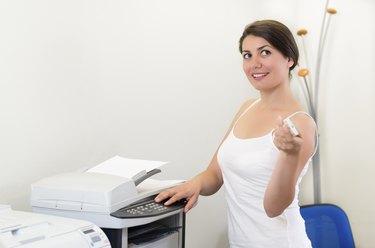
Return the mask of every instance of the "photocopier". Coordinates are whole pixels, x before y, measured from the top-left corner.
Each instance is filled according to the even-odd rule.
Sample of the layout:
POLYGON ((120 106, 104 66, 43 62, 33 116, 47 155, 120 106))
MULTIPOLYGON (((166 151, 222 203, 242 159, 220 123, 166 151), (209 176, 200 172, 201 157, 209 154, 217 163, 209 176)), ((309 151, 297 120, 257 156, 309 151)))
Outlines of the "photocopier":
POLYGON ((183 212, 184 200, 166 208, 162 203, 157 204, 153 200, 156 194, 167 188, 180 184, 182 180, 156 180, 149 177, 161 171, 157 168, 142 168, 142 161, 116 156, 98 165, 85 171, 60 174, 41 179, 31 185, 31 204, 33 212, 72 218, 86 220, 92 222, 101 228, 106 234, 113 248, 147 247, 184 248, 184 238, 185 216, 183 212), (123 172, 127 173, 132 170, 131 175, 124 176, 123 172))
POLYGON ((98 226, 86 221, 59 217, 21 211, 15 211, 8 205, 0 205, 0 248, 87 248, 111 248, 110 242, 106 235, 98 226))

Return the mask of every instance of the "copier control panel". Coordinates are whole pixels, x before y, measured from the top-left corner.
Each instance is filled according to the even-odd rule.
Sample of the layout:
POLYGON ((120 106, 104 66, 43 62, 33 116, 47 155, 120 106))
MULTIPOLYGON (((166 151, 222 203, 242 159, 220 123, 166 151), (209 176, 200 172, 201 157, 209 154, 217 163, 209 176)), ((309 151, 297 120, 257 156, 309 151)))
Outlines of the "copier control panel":
POLYGON ((154 200, 155 195, 147 199, 142 201, 120 209, 112 213, 110 215, 119 218, 132 218, 151 217, 160 215, 168 213, 183 208, 186 204, 186 200, 181 200, 176 202, 171 205, 165 206, 164 203, 165 201, 158 203, 157 204, 154 200))
POLYGON ((86 240, 89 245, 93 248, 99 248, 110 247, 110 245, 109 241, 107 237, 104 233, 99 227, 95 225, 89 228, 83 228, 82 227, 81 232, 83 236, 86 240))

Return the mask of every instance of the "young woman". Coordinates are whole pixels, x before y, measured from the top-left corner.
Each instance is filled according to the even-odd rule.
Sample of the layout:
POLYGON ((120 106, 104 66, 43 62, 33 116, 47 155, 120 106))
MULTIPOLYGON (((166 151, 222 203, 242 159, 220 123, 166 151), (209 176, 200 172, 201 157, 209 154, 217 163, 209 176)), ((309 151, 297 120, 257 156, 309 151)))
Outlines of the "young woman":
POLYGON ((243 69, 252 86, 260 92, 260 99, 252 99, 245 102, 236 115, 230 127, 207 169, 192 179, 183 184, 160 193, 154 200, 158 202, 168 199, 165 204, 168 205, 183 198, 187 200, 185 211, 189 211, 197 201, 199 195, 211 195, 218 191, 220 187, 224 185, 228 209, 229 240, 231 248, 249 248, 253 247, 266 248, 288 248, 292 247, 299 248, 312 247, 306 234, 304 223, 299 211, 298 200, 299 184, 307 169, 308 164, 315 151, 317 143, 316 125, 314 121, 303 109, 291 92, 290 83, 291 72, 298 62, 298 49, 292 34, 286 26, 279 22, 272 20, 261 20, 248 25, 245 29, 240 39, 239 48, 243 58, 243 69), (285 119, 291 119, 298 131, 298 135, 292 135, 291 130, 283 123, 285 119))

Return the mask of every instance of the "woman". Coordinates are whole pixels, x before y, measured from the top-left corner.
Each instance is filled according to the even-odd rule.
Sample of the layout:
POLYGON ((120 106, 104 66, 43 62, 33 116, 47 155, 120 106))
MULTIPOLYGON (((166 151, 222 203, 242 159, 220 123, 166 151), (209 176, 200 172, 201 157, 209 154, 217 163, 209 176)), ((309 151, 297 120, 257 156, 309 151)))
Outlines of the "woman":
POLYGON ((305 232, 304 222, 299 212, 298 199, 299 184, 307 169, 308 164, 315 151, 317 143, 315 122, 303 109, 291 92, 290 83, 290 73, 297 64, 299 55, 298 49, 292 34, 286 26, 274 20, 261 20, 248 25, 245 29, 240 39, 239 48, 243 58, 243 69, 252 86, 260 92, 260 98, 246 101, 236 115, 230 127, 207 169, 192 179, 183 184, 160 193, 155 199, 156 203, 169 198, 164 204, 168 205, 180 199, 186 199, 185 212, 189 211, 197 201, 199 195, 211 195, 218 191, 223 184, 228 206, 229 243, 231 248, 243 248, 258 247, 262 248, 285 247, 307 248, 312 246, 305 232), (299 134, 294 137, 289 128, 282 123, 286 119, 292 120, 299 134))

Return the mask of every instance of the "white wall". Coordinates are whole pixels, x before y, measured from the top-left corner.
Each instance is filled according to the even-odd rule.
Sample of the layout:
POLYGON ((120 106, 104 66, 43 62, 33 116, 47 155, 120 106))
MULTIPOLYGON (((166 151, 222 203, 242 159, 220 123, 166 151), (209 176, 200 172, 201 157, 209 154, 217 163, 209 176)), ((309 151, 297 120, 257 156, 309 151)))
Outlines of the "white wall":
POLYGON ((335 203, 343 207, 348 214, 352 224, 358 247, 375 247, 375 238, 372 230, 375 223, 375 218, 372 210, 375 200, 372 190, 375 186, 373 176, 375 171, 374 164, 375 120, 375 79, 375 50, 374 46, 375 42, 375 2, 367 0, 353 1, 334 1, 340 12, 335 21, 327 49, 327 58, 326 63, 327 67, 324 67, 325 83, 322 96, 323 100, 321 124, 322 136, 322 174, 323 197, 325 201, 335 203))
MULTIPOLYGON (((190 178, 207 166, 239 105, 246 99, 258 95, 250 87, 241 70, 241 59, 237 49, 237 42, 244 26, 255 19, 274 18, 283 21, 294 30, 303 27, 310 29, 308 44, 313 60, 325 1, 290 0, 242 1, 174 1, 170 0, 152 1, 92 1, 84 0, 50 1, 46 0, 22 1, 3 0, 0 4, 0 203, 11 204, 13 208, 29 210, 29 189, 31 183, 46 176, 94 165, 116 154, 136 158, 171 161, 163 170, 164 178, 190 178)), ((375 171, 371 154, 374 140, 374 71, 374 17, 375 3, 371 0, 333 0, 330 4, 339 10, 331 24, 322 73, 320 130, 321 140, 323 200, 343 206, 351 219, 358 247, 374 247, 375 239, 371 233, 375 220, 372 214, 371 188, 375 186, 371 177, 375 171)), ((199 205, 188 214, 187 247, 227 248, 224 195, 221 191, 211 198, 201 197, 199 205)), ((301 203, 312 203, 311 172, 305 180, 301 194, 301 203)))
MULTIPOLYGON (((375 220, 372 208, 374 201, 372 189, 375 185, 372 176, 375 170, 373 165, 375 161, 373 156, 375 135, 373 127, 375 123, 374 113, 375 109, 375 86, 374 82, 375 50, 374 46, 375 38, 375 2, 370 0, 348 1, 342 1, 332 0, 330 6, 338 9, 338 14, 331 19, 331 28, 327 38, 325 53, 322 63, 319 116, 322 184, 322 196, 323 202, 333 203, 342 207, 349 216, 356 241, 356 247, 365 248, 375 247, 375 238, 372 231, 375 220)), ((309 32, 308 46, 312 49, 316 49, 317 43, 312 37, 320 31, 320 23, 315 22, 322 19, 320 15, 313 17, 312 11, 316 12, 326 3, 318 3, 314 1, 300 1, 299 6, 299 20, 305 22, 309 32)), ((304 193, 301 198, 303 203, 311 203, 311 198, 305 193, 311 193, 310 185, 306 185, 311 178, 311 174, 304 186, 304 193)), ((316 54, 310 54, 312 58, 316 54)))

